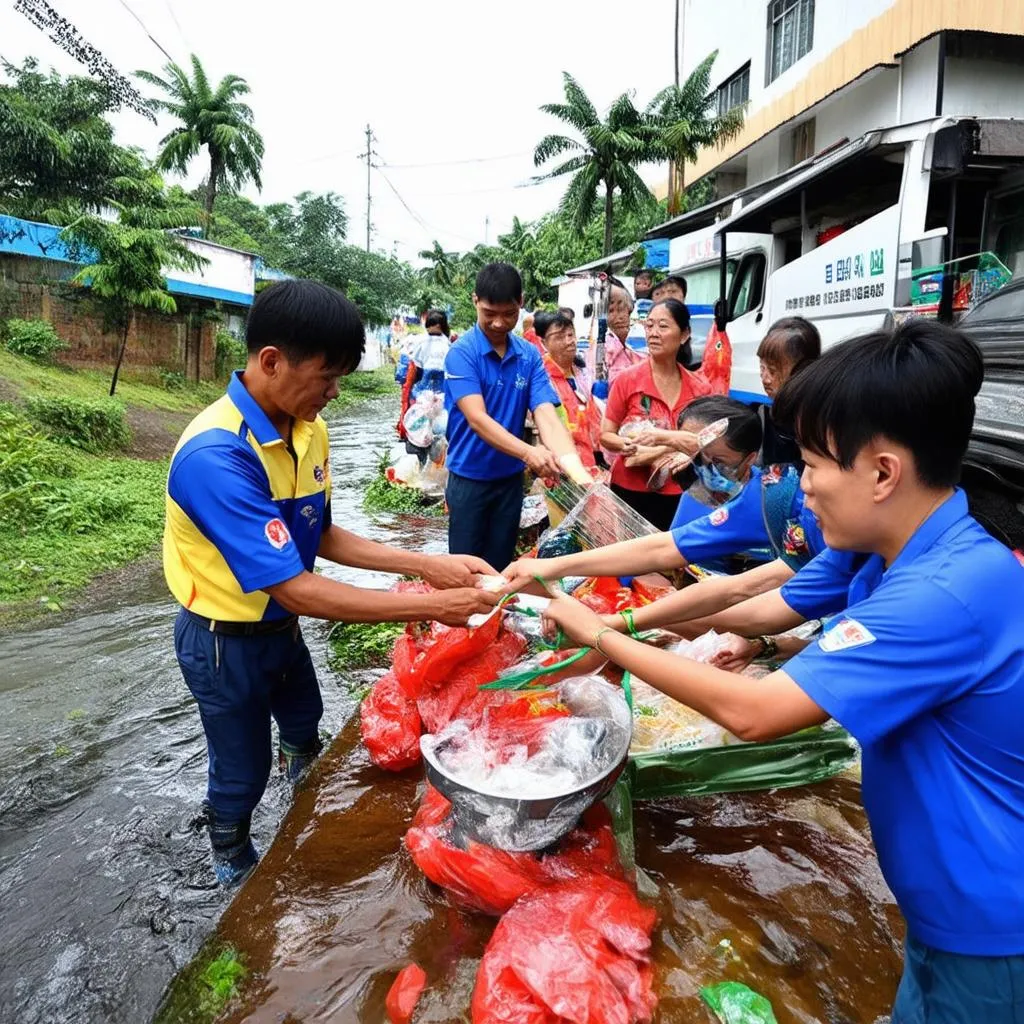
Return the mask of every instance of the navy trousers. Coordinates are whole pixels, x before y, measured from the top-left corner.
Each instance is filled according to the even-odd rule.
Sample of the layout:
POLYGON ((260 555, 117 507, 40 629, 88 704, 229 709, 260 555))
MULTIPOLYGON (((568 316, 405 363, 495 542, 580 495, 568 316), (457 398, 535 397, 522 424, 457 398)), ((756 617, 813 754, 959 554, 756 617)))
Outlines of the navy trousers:
POLYGON ((220 822, 239 822, 248 818, 264 793, 272 765, 271 717, 278 723, 281 742, 294 750, 315 749, 323 705, 314 666, 300 632, 287 631, 260 636, 228 636, 210 632, 182 608, 175 623, 175 652, 185 681, 197 702, 206 738, 209 758, 207 798, 220 822))
POLYGON ((905 964, 891 1019, 892 1024, 1024 1024, 1024 955, 1000 957, 970 956, 943 952, 927 946, 908 936, 904 948, 905 964))
POLYGON ((482 558, 499 572, 514 560, 523 500, 523 473, 496 480, 478 481, 449 472, 446 495, 449 512, 449 552, 453 554, 470 554, 482 558))

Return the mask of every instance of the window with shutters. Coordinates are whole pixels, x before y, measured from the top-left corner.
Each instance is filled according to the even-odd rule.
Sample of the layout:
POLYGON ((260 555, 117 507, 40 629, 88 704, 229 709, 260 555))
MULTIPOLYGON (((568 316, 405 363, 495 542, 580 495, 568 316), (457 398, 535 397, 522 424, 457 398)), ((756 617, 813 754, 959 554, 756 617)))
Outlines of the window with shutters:
POLYGON ((749 98, 750 72, 750 63, 748 63, 716 89, 717 112, 720 117, 733 109, 746 103, 749 98))
POLYGON ((814 0, 771 0, 768 6, 767 27, 767 51, 766 84, 770 83, 810 51, 813 45, 814 0))

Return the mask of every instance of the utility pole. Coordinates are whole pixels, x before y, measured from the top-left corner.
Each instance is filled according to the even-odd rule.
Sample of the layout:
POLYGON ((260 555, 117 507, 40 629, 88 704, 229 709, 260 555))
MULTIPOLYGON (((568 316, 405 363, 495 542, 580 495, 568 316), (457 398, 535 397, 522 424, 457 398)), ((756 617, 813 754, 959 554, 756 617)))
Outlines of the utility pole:
POLYGON ((489 214, 485 216, 485 238, 484 242, 485 246, 489 244, 489 223, 490 221, 489 214))
POLYGON ((370 124, 368 122, 365 130, 366 138, 366 153, 360 154, 359 159, 366 158, 367 185, 366 202, 366 251, 370 252, 371 242, 371 178, 372 158, 376 155, 373 150, 374 138, 370 124))

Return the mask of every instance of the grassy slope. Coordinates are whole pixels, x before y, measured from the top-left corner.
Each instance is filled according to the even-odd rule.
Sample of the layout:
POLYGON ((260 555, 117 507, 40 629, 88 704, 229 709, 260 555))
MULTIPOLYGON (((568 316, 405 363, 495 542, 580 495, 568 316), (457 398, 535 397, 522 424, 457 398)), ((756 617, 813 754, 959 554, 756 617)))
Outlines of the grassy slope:
MULTIPOLYGON (((0 619, 23 615, 35 607, 59 607, 60 600, 103 571, 123 566, 152 550, 162 534, 167 458, 141 459, 127 455, 91 456, 35 435, 31 447, 44 453, 43 466, 35 471, 37 494, 46 496, 31 514, 0 508, 0 619)), ((35 429, 21 414, 19 401, 32 395, 60 395, 89 400, 106 396, 110 376, 104 371, 77 371, 57 366, 41 366, 0 349, 0 400, 10 402, 18 421, 18 431, 27 435, 35 429)), ((223 393, 223 385, 209 383, 172 390, 132 378, 130 374, 118 384, 118 397, 128 410, 154 410, 181 415, 197 411, 223 393)), ((334 414, 373 396, 396 391, 389 369, 347 377, 330 411, 334 414)), ((174 435, 168 434, 168 457, 174 435)))

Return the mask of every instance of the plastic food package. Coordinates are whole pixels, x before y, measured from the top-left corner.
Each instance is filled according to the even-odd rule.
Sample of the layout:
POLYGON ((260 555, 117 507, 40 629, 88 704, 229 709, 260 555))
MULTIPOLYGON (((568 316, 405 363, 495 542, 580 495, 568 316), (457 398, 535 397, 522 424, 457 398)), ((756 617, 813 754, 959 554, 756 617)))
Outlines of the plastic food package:
POLYGON ((478 724, 458 719, 437 735, 424 736, 422 744, 448 777, 468 790, 517 799, 540 799, 558 796, 584 787, 613 770, 629 740, 629 718, 621 690, 596 677, 574 677, 546 690, 529 690, 506 694, 505 701, 487 706, 478 724))
POLYGON ((412 402, 403 418, 403 425, 409 442, 418 448, 429 448, 436 437, 444 436, 447 425, 447 414, 445 410, 443 394, 430 390, 425 390, 412 402))
POLYGON ((360 707, 362 740, 375 764, 388 770, 401 771, 418 763, 420 759, 419 739, 422 727, 419 713, 414 702, 408 699, 393 672, 388 672, 373 687, 362 703, 360 707))
POLYGON ((460 905, 497 916, 506 912, 523 896, 566 880, 596 873, 621 878, 623 874, 610 815, 603 805, 597 805, 586 812, 579 826, 560 842, 555 850, 543 854, 507 852, 469 840, 463 848, 452 841, 449 815, 452 805, 429 785, 421 806, 404 841, 414 861, 427 878, 444 889, 460 905))
POLYGON ((426 975, 422 968, 414 963, 408 965, 399 972, 386 997, 385 1006, 390 1024, 410 1024, 415 1006, 426 984, 426 975))
POLYGON ((633 737, 630 750, 632 756, 672 750, 688 750, 726 745, 741 742, 727 730, 687 706, 676 701, 640 680, 632 678, 633 704, 633 737))
MULTIPOLYGON (((601 547, 620 541, 634 539, 655 534, 659 532, 652 524, 623 501, 606 484, 597 483, 586 489, 578 488, 575 493, 579 496, 559 525, 559 533, 569 533, 585 550, 601 547)), ((572 489, 563 486, 566 498, 572 495, 572 489)))
POLYGON ((415 454, 403 453, 386 471, 385 476, 390 483, 396 483, 414 487, 418 485, 421 474, 421 468, 418 458, 415 454))
POLYGON ((714 1012, 722 1024, 777 1024, 773 1009, 768 999, 742 983, 731 981, 727 981, 704 987, 700 990, 701 998, 714 1012))
POLYGON ((640 903, 632 889, 623 882, 595 874, 521 898, 498 924, 484 954, 473 995, 472 1024, 628 1024, 650 1020, 657 1000, 652 991, 653 970, 650 961, 650 936, 656 920, 654 910, 640 903))

